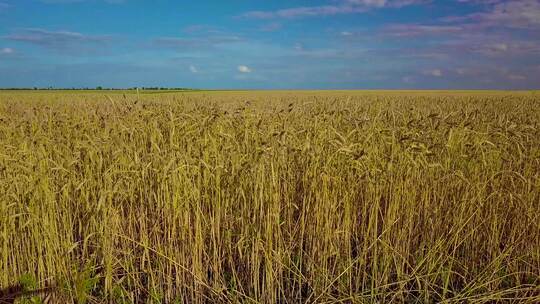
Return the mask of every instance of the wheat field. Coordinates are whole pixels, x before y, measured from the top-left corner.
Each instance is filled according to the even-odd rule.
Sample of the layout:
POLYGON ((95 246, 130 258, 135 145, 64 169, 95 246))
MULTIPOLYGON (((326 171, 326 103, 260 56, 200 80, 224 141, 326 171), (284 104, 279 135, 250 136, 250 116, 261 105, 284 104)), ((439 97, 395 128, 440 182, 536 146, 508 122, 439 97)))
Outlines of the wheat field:
POLYGON ((0 91, 0 287, 32 280, 33 288, 56 286, 62 303, 540 303, 540 92, 291 91, 138 93, 131 91, 117 92, 0 91))

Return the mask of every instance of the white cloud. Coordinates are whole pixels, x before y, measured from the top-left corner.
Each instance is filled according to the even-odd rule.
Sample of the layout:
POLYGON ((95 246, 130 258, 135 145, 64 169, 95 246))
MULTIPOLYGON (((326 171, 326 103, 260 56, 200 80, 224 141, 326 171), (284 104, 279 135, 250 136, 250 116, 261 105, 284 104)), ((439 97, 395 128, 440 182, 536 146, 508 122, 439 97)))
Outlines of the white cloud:
POLYGON ((518 0, 506 1, 502 0, 498 1, 494 0, 490 1, 486 0, 461 0, 460 2, 479 4, 478 3, 489 5, 489 10, 482 12, 461 16, 450 17, 444 18, 448 21, 460 21, 467 20, 483 27, 506 27, 511 28, 534 29, 540 28, 540 0, 518 0))
POLYGON ((385 0, 346 0, 346 4, 347 3, 358 5, 362 5, 378 7, 384 7, 387 3, 387 1, 385 0))
POLYGON ((387 26, 383 29, 383 33, 390 36, 403 37, 423 36, 428 35, 432 35, 436 36, 444 34, 455 34, 463 32, 466 29, 462 26, 442 25, 434 25, 412 24, 392 24, 387 26))
POLYGON ((239 65, 237 68, 239 72, 244 73, 250 73, 253 71, 247 66, 243 65, 239 65))
POLYGON ((14 53, 15 52, 14 49, 10 48, 3 48, 1 49, 0 50, 0 54, 3 55, 9 55, 14 53))
POLYGON ((504 43, 497 43, 492 46, 493 49, 498 51, 505 52, 508 50, 508 45, 504 43))
POLYGON ((197 73, 199 72, 197 68, 193 65, 191 65, 190 64, 189 69, 192 73, 197 73))
POLYGON ((287 8, 273 11, 251 11, 244 14, 241 16, 248 18, 262 19, 281 18, 293 18, 304 17, 325 16, 329 16, 341 14, 345 14, 364 13, 373 9, 390 8, 399 8, 412 5, 422 4, 427 2, 430 0, 335 0, 333 4, 329 5, 309 6, 287 8))
POLYGON ((342 36, 351 36, 354 34, 351 32, 347 31, 343 31, 339 34, 342 36))
POLYGON ((525 80, 528 78, 522 75, 515 74, 512 74, 508 75, 508 77, 510 80, 525 80))
POLYGON ((110 36, 102 36, 86 35, 81 33, 62 30, 58 31, 53 31, 37 28, 18 29, 16 32, 3 37, 4 39, 32 44, 53 49, 66 49, 75 47, 79 47, 83 45, 102 44, 110 41, 112 37, 110 36))
POLYGON ((260 28, 261 31, 270 32, 276 31, 282 29, 282 24, 277 22, 273 22, 265 25, 260 28))
POLYGON ((436 77, 440 77, 443 76, 443 72, 439 69, 435 69, 427 71, 424 74, 436 77))
POLYGON ((200 50, 202 48, 211 48, 220 45, 224 45, 228 44, 239 43, 243 41, 241 37, 235 36, 218 35, 220 36, 212 36, 191 38, 191 37, 186 38, 182 37, 181 38, 175 37, 159 37, 153 40, 153 43, 158 46, 170 48, 178 48, 184 50, 188 49, 187 48, 200 50))
MULTIPOLYGON (((64 4, 81 3, 86 1, 88 0, 41 0, 41 2, 48 4, 64 4)), ((103 2, 110 4, 121 4, 126 2, 126 0, 103 0, 103 2)))
POLYGON ((462 75, 464 75, 469 71, 465 68, 457 68, 456 71, 457 74, 462 75))

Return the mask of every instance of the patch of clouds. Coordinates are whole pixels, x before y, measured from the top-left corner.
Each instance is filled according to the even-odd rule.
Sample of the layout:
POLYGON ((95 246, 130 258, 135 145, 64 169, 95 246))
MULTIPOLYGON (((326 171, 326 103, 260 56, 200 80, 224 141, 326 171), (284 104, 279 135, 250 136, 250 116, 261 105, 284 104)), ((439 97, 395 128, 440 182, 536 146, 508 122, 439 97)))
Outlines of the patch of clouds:
MULTIPOLYGON (((489 9, 484 11, 462 16, 451 16, 443 18, 444 21, 451 22, 467 22, 472 23, 479 27, 486 28, 507 28, 530 29, 540 29, 540 0, 513 0, 511 1, 484 1, 483 4, 487 4, 489 9)), ((472 2, 470 1, 460 1, 463 2, 472 2)))
POLYGON ((411 24, 395 24, 387 26, 383 30, 383 34, 390 36, 401 37, 421 36, 430 35, 434 35, 453 34, 462 32, 466 29, 462 26, 442 25, 433 25, 411 24))
POLYGON ((441 60, 445 57, 449 59, 465 56, 475 56, 476 60, 491 60, 488 58, 496 58, 505 57, 509 62, 514 59, 529 60, 536 58, 540 55, 540 41, 530 38, 537 37, 540 32, 540 0, 515 0, 511 1, 495 0, 454 0, 465 5, 476 5, 476 12, 461 16, 447 16, 433 21, 428 24, 393 24, 381 27, 379 34, 381 38, 389 37, 406 38, 413 42, 422 43, 423 47, 417 47, 414 56, 430 54, 437 55, 441 60))
POLYGON ((442 70, 438 69, 434 69, 426 71, 425 70, 424 74, 429 76, 438 77, 442 77, 443 75, 443 74, 442 70))
POLYGON ((504 0, 457 0, 457 2, 471 4, 492 4, 499 3, 504 0))
POLYGON ((514 27, 529 27, 534 26, 536 27, 540 25, 540 0, 515 0, 513 1, 503 2, 496 5, 492 11, 486 14, 480 16, 480 19, 494 24, 505 23, 509 26, 514 27))
POLYGON ((345 14, 363 13, 373 9, 390 8, 400 8, 406 6, 421 4, 429 2, 429 0, 339 0, 334 4, 315 6, 308 6, 288 8, 272 11, 251 11, 243 14, 242 17, 255 19, 290 18, 312 17, 321 16, 327 16, 345 14))
POLYGON ((496 51, 503 52, 509 51, 508 50, 509 48, 507 44, 503 43, 498 43, 491 45, 491 48, 496 51))
POLYGON ((193 25, 187 26, 182 29, 183 32, 189 34, 195 34, 200 35, 202 34, 221 35, 225 32, 224 31, 218 27, 213 26, 209 25, 200 24, 197 24, 193 25))
POLYGON ((245 65, 239 65, 237 68, 237 70, 241 73, 251 73, 252 71, 252 69, 245 65))
POLYGON ((300 7, 285 9, 274 11, 254 11, 248 12, 241 16, 248 18, 261 19, 284 18, 297 18, 302 17, 325 16, 341 14, 346 14, 366 12, 368 10, 366 7, 344 6, 336 6, 329 5, 325 6, 300 7))
POLYGON ((304 51, 305 49, 304 45, 301 43, 296 43, 293 45, 293 49, 297 51, 304 51))
POLYGON ((377 7, 384 7, 387 3, 389 1, 385 0, 346 0, 345 3, 347 3, 355 5, 361 5, 377 7))
POLYGON ((538 83, 540 83, 540 74, 531 67, 519 67, 511 65, 498 64, 487 62, 482 63, 478 62, 473 64, 472 62, 470 66, 457 68, 448 71, 449 77, 451 79, 455 79, 457 83, 462 83, 468 85, 477 84, 479 88, 484 84, 491 84, 487 87, 494 88, 504 88, 523 89, 538 88, 538 83))
POLYGON ((266 24, 260 27, 260 30, 266 32, 272 32, 277 31, 283 28, 283 26, 281 23, 277 22, 272 22, 267 24, 266 24))
POLYGON ((190 65, 189 68, 190 72, 193 73, 198 73, 199 71, 194 65, 190 65))
POLYGON ((526 80, 527 78, 527 77, 522 75, 516 74, 509 74, 508 77, 508 79, 515 81, 526 80))
POLYGON ((153 45, 155 46, 176 49, 182 50, 189 49, 203 49, 212 48, 217 46, 241 42, 244 40, 237 36, 210 36, 208 37, 160 37, 153 40, 153 45))
POLYGON ((11 48, 7 48, 8 47, 4 48, 0 48, 0 55, 11 55, 15 53, 15 50, 11 48))
POLYGON ((454 71, 459 75, 463 75, 467 74, 467 69, 465 68, 458 68, 454 71))
POLYGON ((426 24, 393 24, 382 27, 377 34, 380 39, 395 38, 402 38, 407 39, 399 49, 398 53, 419 58, 436 60, 447 64, 460 58, 473 58, 477 61, 486 62, 498 58, 506 58, 505 63, 510 66, 517 64, 517 60, 524 61, 532 61, 540 55, 540 41, 532 38, 537 37, 540 32, 540 0, 490 1, 474 1, 459 1, 468 4, 481 4, 476 13, 455 17, 444 17, 426 24), (413 46, 418 43, 422 46, 413 46))
POLYGON ((398 8, 406 6, 413 5, 423 4, 431 2, 430 0, 346 0, 345 2, 350 4, 357 5, 362 5, 372 7, 389 7, 398 8))
MULTIPOLYGON (((88 2, 88 0, 41 0, 39 1, 48 4, 70 4, 79 3, 88 2)), ((101 1, 110 4, 122 4, 128 1, 126 0, 103 0, 101 1)))
POLYGON ((327 48, 307 48, 303 46, 301 48, 295 47, 296 53, 293 55, 297 56, 296 61, 299 58, 305 59, 320 60, 358 60, 367 58, 366 56, 370 55, 371 50, 357 47, 341 48, 335 46, 327 48))
POLYGON ((28 29, 23 29, 3 37, 4 39, 31 44, 46 48, 57 49, 66 49, 79 47, 83 45, 104 43, 110 41, 111 37, 109 36, 104 36, 86 35, 81 33, 61 30, 62 31, 53 31, 37 28, 26 28, 28 29))
POLYGON ((531 58, 540 56, 540 41, 530 40, 516 35, 514 38, 512 35, 484 33, 462 35, 439 43, 438 51, 453 55, 464 54, 476 54, 485 57, 499 57, 503 56, 508 59, 515 58, 531 58))

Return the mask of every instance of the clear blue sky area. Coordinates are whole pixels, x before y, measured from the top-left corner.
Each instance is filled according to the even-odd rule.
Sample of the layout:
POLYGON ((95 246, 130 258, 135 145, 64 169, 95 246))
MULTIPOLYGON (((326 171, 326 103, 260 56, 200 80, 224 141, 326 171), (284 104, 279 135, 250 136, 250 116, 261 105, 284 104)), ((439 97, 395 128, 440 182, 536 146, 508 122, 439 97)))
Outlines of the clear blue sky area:
POLYGON ((146 86, 206 88, 322 89, 538 89, 540 85, 540 0, 342 0, 290 1, 232 0, 228 1, 116 0, 0 0, 0 87, 123 87, 146 86))

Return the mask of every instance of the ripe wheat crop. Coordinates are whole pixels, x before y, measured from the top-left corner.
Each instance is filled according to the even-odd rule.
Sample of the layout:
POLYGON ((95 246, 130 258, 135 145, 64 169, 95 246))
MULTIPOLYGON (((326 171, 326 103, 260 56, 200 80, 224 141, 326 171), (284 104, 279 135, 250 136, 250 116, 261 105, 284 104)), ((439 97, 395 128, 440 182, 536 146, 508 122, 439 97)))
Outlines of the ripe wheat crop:
POLYGON ((532 92, 220 92, 141 94, 127 92, 0 92, 0 288, 17 284, 23 276, 35 278, 35 288, 57 286, 66 303, 447 303, 540 302, 540 95, 532 92))

